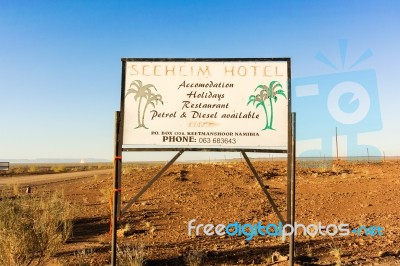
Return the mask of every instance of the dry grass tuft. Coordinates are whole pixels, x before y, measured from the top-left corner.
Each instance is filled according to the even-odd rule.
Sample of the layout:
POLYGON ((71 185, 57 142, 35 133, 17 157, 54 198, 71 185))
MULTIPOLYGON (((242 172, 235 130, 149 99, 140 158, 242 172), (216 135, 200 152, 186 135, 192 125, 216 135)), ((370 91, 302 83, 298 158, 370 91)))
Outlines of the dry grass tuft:
POLYGON ((188 266, 200 266, 202 263, 204 255, 204 252, 198 251, 190 251, 187 255, 185 259, 186 262, 188 266))
POLYGON ((141 266, 143 265, 145 261, 144 256, 144 247, 145 246, 141 245, 140 246, 128 247, 130 246, 121 247, 121 249, 118 245, 117 250, 117 255, 118 265, 123 266, 141 266))
POLYGON ((342 252, 341 248, 335 247, 337 246, 332 245, 331 248, 330 253, 335 259, 335 266, 341 266, 342 264, 342 252))
POLYGON ((55 173, 59 173, 66 172, 66 166, 61 164, 59 165, 55 165, 51 167, 51 170, 55 173))
POLYGON ((88 266, 93 265, 91 258, 93 256, 94 252, 95 251, 91 248, 89 249, 85 249, 78 251, 74 253, 75 262, 74 265, 81 266, 88 266))
POLYGON ((55 193, 46 197, 32 197, 30 195, 12 198, 3 197, 0 203, 0 265, 43 265, 45 261, 58 251, 59 247, 71 236, 72 230, 73 209, 69 203, 65 201, 63 193, 55 193))

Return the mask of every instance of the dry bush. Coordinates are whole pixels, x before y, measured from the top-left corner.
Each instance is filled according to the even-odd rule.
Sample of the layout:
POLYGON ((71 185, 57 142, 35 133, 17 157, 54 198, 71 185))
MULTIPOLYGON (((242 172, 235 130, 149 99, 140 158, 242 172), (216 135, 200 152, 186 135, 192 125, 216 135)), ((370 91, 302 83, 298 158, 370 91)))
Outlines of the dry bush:
POLYGON ((15 166, 10 169, 12 174, 16 174, 16 175, 25 173, 27 170, 25 166, 15 166))
POLYGON ((73 265, 80 266, 89 266, 93 265, 92 259, 94 252, 93 248, 89 248, 91 249, 85 249, 78 251, 74 253, 74 261, 73 265))
POLYGON ((0 265, 41 265, 60 248, 61 244, 63 243, 71 236, 72 230, 73 208, 69 203, 65 201, 62 193, 55 193, 46 197, 31 197, 33 196, 18 197, 13 199, 4 197, 0 202, 0 265))
POLYGON ((185 261, 188 266, 199 266, 202 264, 203 256, 204 258, 204 253, 201 251, 190 251, 187 255, 185 259, 185 261))
POLYGON ((29 165, 28 169, 28 173, 34 174, 38 172, 39 172, 39 168, 35 165, 29 165))
POLYGON ((336 246, 335 243, 331 243, 333 244, 330 244, 331 250, 330 249, 330 254, 336 259, 335 262, 335 266, 341 266, 342 264, 342 250, 341 248, 336 246))
POLYGON ((113 164, 111 163, 99 163, 97 167, 99 169, 109 169, 113 168, 113 164))
POLYGON ((127 165, 123 165, 122 170, 122 174, 125 175, 133 174, 137 171, 137 167, 133 164, 125 164, 127 165))
POLYGON ((59 164, 61 165, 55 165, 51 167, 51 170, 56 173, 61 173, 66 171, 66 167, 67 166, 63 165, 59 164))
POLYGON ((118 265, 123 266, 141 266, 143 265, 145 260, 144 257, 144 247, 142 246, 128 247, 128 246, 120 248, 118 245, 117 250, 117 255, 118 265))
POLYGON ((16 183, 11 186, 11 187, 14 195, 16 196, 20 195, 20 185, 16 183))

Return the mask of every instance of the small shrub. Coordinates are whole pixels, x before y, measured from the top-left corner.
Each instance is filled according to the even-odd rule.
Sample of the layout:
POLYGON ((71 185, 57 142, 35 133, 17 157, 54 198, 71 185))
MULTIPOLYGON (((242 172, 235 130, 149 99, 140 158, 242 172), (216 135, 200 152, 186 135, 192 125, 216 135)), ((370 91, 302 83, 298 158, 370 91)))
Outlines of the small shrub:
POLYGON ((342 264, 342 252, 341 248, 336 246, 337 245, 332 244, 330 245, 331 247, 330 254, 334 256, 333 257, 337 260, 335 262, 335 266, 341 266, 342 264))
POLYGON ((66 170, 66 166, 64 165, 55 165, 51 167, 51 170, 56 173, 58 173, 65 172, 66 170))
MULTIPOLYGON (((100 190, 101 195, 102 195, 100 199, 101 204, 102 203, 106 203, 110 201, 110 197, 112 197, 112 191, 111 193, 110 189, 102 188, 100 190)), ((108 211, 110 210, 109 206, 106 206, 108 211)))
POLYGON ((91 258, 94 253, 93 249, 91 248, 89 249, 85 249, 78 251, 74 253, 74 265, 79 266, 88 266, 92 265, 92 261, 91 258))
POLYGON ((341 249, 337 248, 333 248, 330 252, 334 257, 336 259, 335 263, 337 263, 334 265, 338 266, 341 266, 342 264, 342 254, 341 249))
POLYGON ((34 174, 39 172, 39 168, 35 165, 29 165, 28 169, 28 173, 34 174))
POLYGON ((26 167, 22 166, 17 166, 19 167, 15 167, 11 168, 11 170, 12 174, 16 174, 17 175, 22 174, 26 172, 26 167))
POLYGON ((0 202, 0 265, 42 265, 52 255, 58 250, 62 243, 66 241, 71 235, 72 231, 72 226, 73 210, 69 203, 65 201, 62 193, 56 193, 47 198, 43 197, 39 198, 30 196, 18 197, 13 199, 4 197, 0 202))
POLYGON ((123 266, 142 266, 144 263, 144 247, 142 244, 141 246, 129 247, 128 246, 120 248, 118 245, 117 249, 117 253, 118 265, 123 266))
POLYGON ((187 255, 185 259, 186 262, 188 266, 200 266, 202 262, 204 255, 204 253, 200 251, 190 251, 187 255))
POLYGON ((14 183, 12 186, 12 190, 15 197, 16 196, 20 195, 20 185, 18 183, 14 183))

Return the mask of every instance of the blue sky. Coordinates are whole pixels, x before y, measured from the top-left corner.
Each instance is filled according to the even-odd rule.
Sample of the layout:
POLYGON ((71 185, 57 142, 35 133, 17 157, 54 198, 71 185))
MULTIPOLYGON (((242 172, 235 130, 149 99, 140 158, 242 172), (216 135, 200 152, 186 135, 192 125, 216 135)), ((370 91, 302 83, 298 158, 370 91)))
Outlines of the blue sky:
MULTIPOLYGON (((400 60, 400 2, 396 1, 171 1, 14 1, 0 0, 0 111, 1 115, 0 138, 0 159, 71 158, 113 158, 114 111, 119 110, 121 69, 121 58, 134 57, 220 57, 290 57, 292 61, 292 79, 306 78, 319 82, 330 81, 332 76, 355 71, 372 70, 374 84, 369 88, 376 97, 370 99, 377 112, 367 117, 375 126, 368 128, 354 124, 351 140, 375 147, 377 151, 390 155, 400 155, 400 127, 397 120, 399 92, 399 69, 397 65, 400 60), (370 52, 368 58, 353 68, 349 67, 366 51, 370 52), (317 59, 317 53, 322 54, 335 65, 335 69, 317 59)), ((300 122, 315 119, 320 122, 311 126, 298 123, 298 130, 303 146, 307 147, 308 132, 314 131, 313 127, 322 127, 331 132, 335 125, 324 124, 324 120, 301 115, 321 113, 317 108, 327 107, 323 99, 307 102, 294 98, 294 107, 300 122)), ((354 111, 359 103, 343 98, 348 112, 354 111)), ((350 145, 347 149, 348 154, 359 154, 359 150, 350 145)), ((186 158, 195 158, 199 155, 188 154, 186 158)), ((330 133, 321 133, 326 140, 330 133)), ((360 77, 350 74, 350 79, 360 77)), ((128 154, 132 159, 137 155, 128 154)), ((156 156, 163 159, 169 156, 156 156)))

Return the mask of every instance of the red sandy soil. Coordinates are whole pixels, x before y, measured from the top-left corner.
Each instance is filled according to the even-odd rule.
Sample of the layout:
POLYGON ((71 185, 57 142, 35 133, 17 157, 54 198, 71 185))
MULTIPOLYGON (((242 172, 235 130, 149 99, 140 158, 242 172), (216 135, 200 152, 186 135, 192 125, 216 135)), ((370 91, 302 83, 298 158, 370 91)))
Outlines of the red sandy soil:
MULTIPOLYGON (((124 214, 118 225, 118 242, 120 246, 143 246, 146 265, 188 265, 189 254, 195 254, 203 262, 199 265, 287 265, 288 244, 279 237, 257 236, 247 242, 244 236, 207 236, 203 233, 197 237, 188 235, 188 221, 196 218, 195 224, 228 224, 234 222, 255 224, 259 221, 264 224, 280 222, 247 165, 242 162, 227 163, 193 164, 175 164, 124 214), (180 179, 182 170, 188 171, 185 179, 180 179)), ((364 226, 383 226, 383 236, 357 236, 353 234, 346 236, 296 236, 296 265, 344 265, 400 265, 400 172, 400 162, 392 161, 370 163, 340 162, 321 167, 317 164, 307 168, 301 161, 297 166, 296 203, 296 221, 306 225, 320 222, 325 225, 347 223, 350 229, 364 226)), ((112 169, 86 173, 82 178, 61 178, 54 182, 31 183, 33 194, 46 193, 57 190, 63 190, 68 200, 76 204, 79 213, 74 223, 74 235, 48 265, 80 265, 84 261, 89 265, 105 265, 110 263, 110 193, 112 189, 112 169)), ((286 162, 256 161, 254 165, 282 214, 286 218, 286 162)), ((122 192, 123 206, 161 169, 162 165, 130 165, 123 167, 122 192)))

